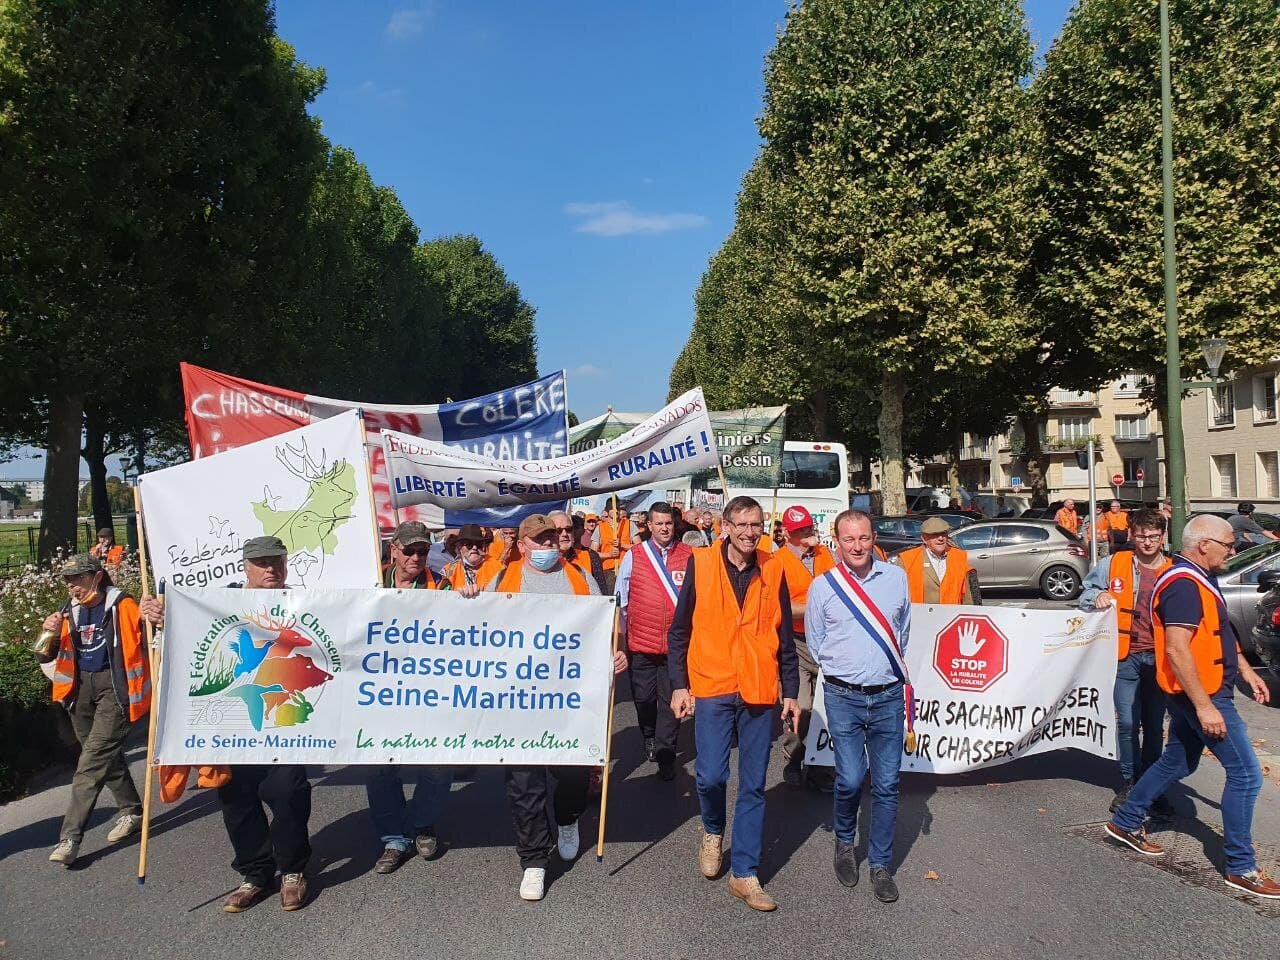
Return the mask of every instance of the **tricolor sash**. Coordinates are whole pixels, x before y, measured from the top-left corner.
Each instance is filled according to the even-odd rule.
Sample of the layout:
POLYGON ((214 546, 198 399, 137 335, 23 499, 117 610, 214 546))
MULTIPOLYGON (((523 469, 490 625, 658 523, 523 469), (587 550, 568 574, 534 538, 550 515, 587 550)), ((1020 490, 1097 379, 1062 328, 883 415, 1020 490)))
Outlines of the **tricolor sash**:
POLYGON ((907 667, 894 631, 888 619, 868 594, 857 582, 856 578, 841 563, 824 575, 836 595, 850 612, 854 619, 867 633, 888 659, 891 670, 900 682, 904 683, 904 696, 906 731, 906 751, 914 754, 916 745, 914 726, 915 713, 914 694, 907 667))
POLYGON ((679 591, 671 572, 665 565, 658 550, 653 544, 652 540, 641 541, 639 553, 643 554, 654 570, 667 598, 674 610, 676 605, 679 591))

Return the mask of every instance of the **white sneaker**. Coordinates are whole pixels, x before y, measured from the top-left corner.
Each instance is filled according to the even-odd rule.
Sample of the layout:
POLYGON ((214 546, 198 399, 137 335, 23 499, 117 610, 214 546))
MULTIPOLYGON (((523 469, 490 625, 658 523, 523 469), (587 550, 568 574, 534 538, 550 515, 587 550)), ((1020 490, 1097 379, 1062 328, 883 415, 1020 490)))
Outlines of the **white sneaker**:
POLYGON ((524 870, 519 890, 520 898, 527 901, 538 901, 544 898, 545 868, 528 868, 524 870))
POLYGON ((107 835, 107 840, 114 843, 122 840, 135 833, 140 832, 142 824, 142 816, 132 814, 122 814, 107 835))
POLYGON ((574 860, 579 852, 580 842, 579 823, 576 821, 570 824, 558 826, 557 846, 561 860, 568 863, 574 860))
POLYGON ((53 849, 48 858, 50 862, 60 864, 68 868, 74 863, 78 856, 79 842, 74 840, 66 839, 60 841, 53 849))

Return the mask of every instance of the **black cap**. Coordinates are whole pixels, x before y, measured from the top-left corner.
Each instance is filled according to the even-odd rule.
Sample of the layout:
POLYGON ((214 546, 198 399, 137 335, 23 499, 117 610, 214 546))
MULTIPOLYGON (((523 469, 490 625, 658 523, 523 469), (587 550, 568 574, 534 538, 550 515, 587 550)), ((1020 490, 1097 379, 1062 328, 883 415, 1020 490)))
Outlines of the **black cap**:
POLYGON ((259 536, 245 542, 242 549, 242 555, 244 560, 263 559, 288 556, 288 549, 280 538, 272 536, 259 536))
POLYGON ((482 529, 479 525, 473 523, 463 524, 456 536, 456 540, 484 544, 490 539, 486 537, 482 529))

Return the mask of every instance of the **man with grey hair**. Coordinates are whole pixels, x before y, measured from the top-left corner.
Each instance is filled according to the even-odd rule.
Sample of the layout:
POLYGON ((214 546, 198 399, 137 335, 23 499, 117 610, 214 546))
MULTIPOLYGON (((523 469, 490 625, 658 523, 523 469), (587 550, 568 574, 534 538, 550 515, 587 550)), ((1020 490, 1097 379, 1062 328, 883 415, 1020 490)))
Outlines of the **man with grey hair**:
POLYGON ((1270 690, 1241 654, 1217 580, 1234 551, 1233 529, 1227 521, 1209 514, 1193 518, 1184 530, 1181 550, 1155 583, 1151 605, 1158 685, 1167 693, 1170 724, 1166 748, 1158 760, 1143 774, 1105 828, 1112 838, 1146 856, 1162 856, 1165 850, 1147 839, 1142 825, 1153 802, 1173 784, 1195 771, 1206 748, 1218 759, 1226 776, 1221 805, 1226 884, 1261 898, 1280 899, 1280 886, 1258 867, 1251 834, 1254 807, 1262 785, 1262 773, 1246 725, 1234 705, 1233 692, 1237 678, 1249 687, 1257 703, 1268 703, 1270 690))

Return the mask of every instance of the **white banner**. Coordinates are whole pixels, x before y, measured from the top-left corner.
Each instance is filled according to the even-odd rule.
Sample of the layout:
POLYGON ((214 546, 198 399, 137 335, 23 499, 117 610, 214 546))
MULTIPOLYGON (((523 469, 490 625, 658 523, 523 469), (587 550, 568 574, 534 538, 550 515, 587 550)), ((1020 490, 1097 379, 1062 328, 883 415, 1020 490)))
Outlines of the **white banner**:
POLYGON ((601 445, 570 456, 548 460, 505 462, 402 433, 383 430, 382 439, 393 504, 397 507, 428 503, 452 510, 559 501, 648 485, 666 478, 684 476, 718 463, 712 430, 700 387, 693 389, 625 433, 601 445))
MULTIPOLYGON (((1108 759, 1117 756, 1113 694, 1116 669, 1117 629, 1115 610, 1090 612, 961 606, 916 605, 912 609, 912 626, 906 657, 915 697, 917 745, 914 755, 904 752, 902 770, 944 774, 959 773, 1070 746, 1108 759)), ((825 700, 820 680, 806 743, 806 763, 833 766, 834 754, 825 718, 825 700)))
POLYGON ((154 575, 169 586, 192 588, 244 581, 241 547, 246 540, 265 535, 280 537, 290 551, 288 583, 299 586, 376 586, 379 581, 380 554, 359 414, 353 411, 208 457, 143 475, 140 483, 147 545, 154 575))
POLYGON ((328 764, 420 763, 461 764, 602 764, 606 753, 614 598, 483 594, 470 600, 448 591, 317 589, 270 591, 211 588, 168 593, 156 755, 162 764, 286 762, 328 764))

